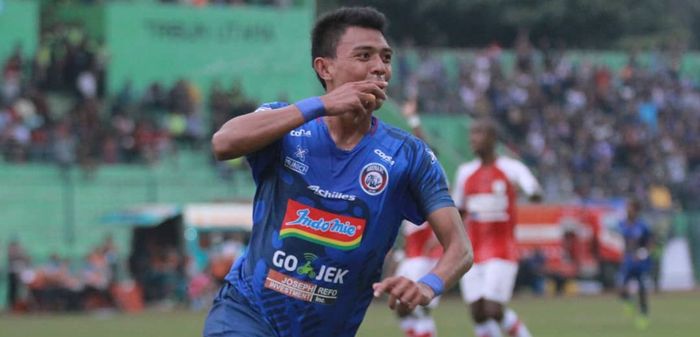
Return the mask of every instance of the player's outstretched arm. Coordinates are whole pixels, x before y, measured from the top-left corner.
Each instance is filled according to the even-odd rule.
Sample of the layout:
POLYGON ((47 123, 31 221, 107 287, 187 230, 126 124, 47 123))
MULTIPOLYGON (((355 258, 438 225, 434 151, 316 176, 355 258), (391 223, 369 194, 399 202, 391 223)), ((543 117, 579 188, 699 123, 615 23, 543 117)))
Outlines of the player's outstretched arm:
POLYGON ((428 216, 428 221, 444 249, 443 255, 439 260, 432 272, 443 280, 445 289, 449 288, 456 284, 463 275, 471 268, 473 261, 473 255, 472 246, 464 228, 463 222, 459 212, 456 207, 445 207, 435 211, 428 216))
POLYGON ((280 138, 288 132, 304 123, 304 118, 299 108, 295 105, 288 106, 271 110, 263 110, 238 116, 226 122, 214 135, 212 139, 212 146, 215 157, 219 160, 227 160, 236 158, 254 152, 263 148, 280 138))
POLYGON ((426 305, 444 290, 454 285, 471 266, 473 262, 473 254, 471 244, 464 229, 459 213, 455 207, 445 207, 435 211, 428 216, 428 221, 433 229, 444 248, 444 253, 433 270, 427 275, 417 282, 412 281, 402 276, 395 276, 389 277, 373 285, 374 296, 379 297, 383 293, 389 293, 388 305, 392 309, 396 309, 400 312, 410 312, 418 305, 426 305))
POLYGON ((280 138, 285 134, 308 121, 324 115, 335 116, 347 113, 369 113, 379 107, 386 96, 383 90, 388 85, 385 81, 367 80, 369 81, 349 82, 320 97, 313 97, 305 99, 288 106, 271 110, 264 110, 239 116, 228 121, 215 133, 212 139, 213 152, 218 160, 228 160, 252 153, 265 147, 280 138))

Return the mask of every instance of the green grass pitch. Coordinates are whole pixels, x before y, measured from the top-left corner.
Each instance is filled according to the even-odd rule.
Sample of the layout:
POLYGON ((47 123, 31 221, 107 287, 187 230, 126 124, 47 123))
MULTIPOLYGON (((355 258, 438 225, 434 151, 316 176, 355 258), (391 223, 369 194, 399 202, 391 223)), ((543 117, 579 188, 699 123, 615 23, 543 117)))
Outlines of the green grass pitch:
MULTIPOLYGON (((656 294, 651 296, 651 324, 645 331, 635 329, 633 317, 624 316, 622 304, 612 295, 589 297, 542 298, 516 298, 511 305, 526 323, 535 337, 661 337, 665 336, 680 337, 700 337, 700 292, 656 294)), ((14 315, 0 314, 0 337, 147 337, 158 336, 169 337, 200 336, 201 326, 206 313, 182 310, 166 312, 151 310, 138 314, 97 315, 93 314, 71 315, 50 315, 46 314, 14 315)), ((444 299, 435 313, 440 337, 474 336, 467 311, 456 295, 444 299)), ((383 301, 377 301, 371 306, 357 336, 402 337, 392 313, 383 301)))

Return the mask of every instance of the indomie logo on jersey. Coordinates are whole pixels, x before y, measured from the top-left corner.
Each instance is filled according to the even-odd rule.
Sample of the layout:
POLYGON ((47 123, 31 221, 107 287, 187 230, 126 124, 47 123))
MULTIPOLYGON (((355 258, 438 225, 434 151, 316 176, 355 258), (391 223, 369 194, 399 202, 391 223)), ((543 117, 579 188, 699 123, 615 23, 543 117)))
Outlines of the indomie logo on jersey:
POLYGON ((362 188, 367 194, 372 195, 376 195, 380 194, 384 190, 388 183, 389 178, 388 173, 386 169, 382 164, 376 163, 371 163, 364 166, 360 173, 359 182, 362 188))
POLYGON ((282 226, 280 230, 280 238, 290 237, 294 237, 343 250, 349 250, 358 247, 361 241, 365 226, 366 221, 363 219, 335 214, 311 207, 290 199, 288 202, 286 212, 282 226))

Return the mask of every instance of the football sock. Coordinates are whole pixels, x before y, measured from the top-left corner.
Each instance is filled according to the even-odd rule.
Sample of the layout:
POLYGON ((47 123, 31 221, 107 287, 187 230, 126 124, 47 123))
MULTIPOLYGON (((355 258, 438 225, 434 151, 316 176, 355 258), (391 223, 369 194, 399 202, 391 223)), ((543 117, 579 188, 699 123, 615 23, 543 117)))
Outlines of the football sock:
POLYGON ((399 322, 400 329, 405 333, 403 334, 407 337, 415 337, 415 327, 417 320, 417 318, 412 315, 408 316, 400 319, 400 324, 399 322))
POLYGON ((415 325, 414 333, 415 337, 437 337, 436 326, 433 318, 429 316, 426 317, 422 317, 417 319, 415 325))
POLYGON ((488 320, 487 322, 475 324, 474 329, 476 337, 502 337, 502 333, 498 324, 495 320, 488 320))
POLYGON ((509 336, 514 337, 532 337, 532 336, 527 328, 517 315, 514 310, 506 307, 503 318, 501 321, 501 327, 509 336))

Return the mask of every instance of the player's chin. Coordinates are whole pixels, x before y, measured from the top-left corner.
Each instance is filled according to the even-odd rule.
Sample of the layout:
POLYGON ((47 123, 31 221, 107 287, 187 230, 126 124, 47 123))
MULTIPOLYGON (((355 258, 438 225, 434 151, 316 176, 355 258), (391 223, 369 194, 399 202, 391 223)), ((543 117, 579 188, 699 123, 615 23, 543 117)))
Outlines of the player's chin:
POLYGON ((380 99, 376 99, 375 102, 374 107, 372 111, 375 111, 381 109, 382 105, 383 107, 384 100, 380 99))

